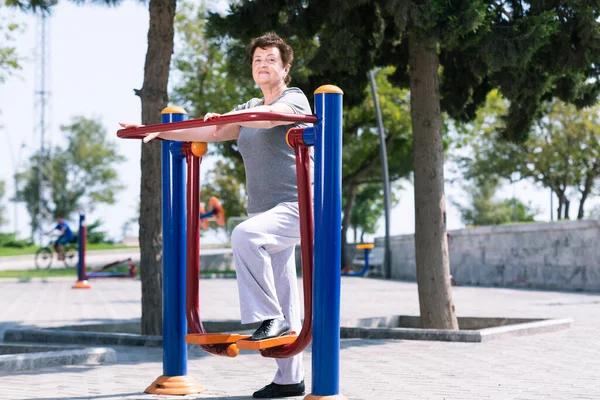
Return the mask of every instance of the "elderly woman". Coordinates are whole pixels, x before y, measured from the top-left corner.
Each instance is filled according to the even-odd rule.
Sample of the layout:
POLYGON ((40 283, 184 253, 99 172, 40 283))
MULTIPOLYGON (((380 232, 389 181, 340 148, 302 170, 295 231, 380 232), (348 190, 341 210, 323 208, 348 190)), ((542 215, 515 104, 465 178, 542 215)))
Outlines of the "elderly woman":
MULTIPOLYGON (((263 322, 252 336, 252 340, 260 340, 278 336, 291 330, 299 331, 301 327, 301 314, 295 264, 295 245, 300 239, 295 157, 292 149, 286 144, 285 135, 290 127, 270 122, 226 126, 216 135, 235 135, 245 168, 249 218, 237 226, 232 233, 231 242, 236 268, 242 323, 263 322)), ((312 114, 308 99, 300 89, 286 87, 291 80, 289 73, 293 57, 293 49, 275 34, 270 33, 253 40, 250 46, 252 74, 263 95, 235 108, 233 112, 245 110, 303 114, 312 114)), ((277 359, 278 370, 272 383, 253 394, 254 398, 274 398, 300 395, 304 393, 302 354, 286 359, 277 359)), ((214 114, 206 114, 205 120, 214 118, 214 114)))
MULTIPOLYGON (((249 218, 237 226, 232 233, 231 242, 236 269, 240 301, 241 319, 243 324, 262 322, 250 340, 262 340, 279 336, 293 330, 298 332, 301 328, 301 314, 295 264, 295 246, 300 239, 298 202, 294 152, 286 143, 285 135, 293 123, 280 121, 251 121, 216 126, 212 132, 188 130, 163 132, 147 137, 145 142, 157 136, 167 139, 186 141, 215 141, 236 140, 245 165, 249 218)), ((312 114, 308 99, 300 89, 286 86, 292 81, 289 75, 294 50, 275 33, 268 33, 253 40, 249 46, 253 78, 263 94, 263 98, 254 98, 243 104, 236 106, 229 114, 263 111, 281 113, 312 114)), ((276 360, 278 367, 273 382, 254 393, 253 398, 276 398, 302 395, 305 391, 302 353, 293 357, 276 360)), ((203 119, 217 122, 221 114, 207 113, 203 119)), ((121 124, 126 128, 134 125, 121 124)))

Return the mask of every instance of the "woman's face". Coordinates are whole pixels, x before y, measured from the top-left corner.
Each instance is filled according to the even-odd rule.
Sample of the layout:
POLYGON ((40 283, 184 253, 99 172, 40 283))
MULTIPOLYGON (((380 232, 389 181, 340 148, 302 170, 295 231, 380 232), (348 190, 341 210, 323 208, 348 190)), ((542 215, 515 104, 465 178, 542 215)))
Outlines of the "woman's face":
POLYGON ((259 87, 268 86, 275 86, 281 84, 288 73, 290 68, 289 65, 283 65, 279 49, 276 47, 263 48, 257 47, 254 52, 252 60, 252 72, 254 80, 258 85, 259 87))

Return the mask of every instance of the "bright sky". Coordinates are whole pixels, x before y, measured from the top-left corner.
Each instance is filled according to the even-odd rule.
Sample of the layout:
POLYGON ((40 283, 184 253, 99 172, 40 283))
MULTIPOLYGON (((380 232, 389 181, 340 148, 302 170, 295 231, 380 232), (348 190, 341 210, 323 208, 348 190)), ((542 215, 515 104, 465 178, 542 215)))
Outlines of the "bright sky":
MULTIPOLYGON (((114 238, 121 239, 123 223, 134 215, 139 193, 141 142, 132 140, 117 140, 118 121, 139 122, 141 115, 140 99, 133 94, 133 89, 142 86, 144 61, 147 47, 148 14, 146 6, 134 1, 129 1, 116 8, 97 6, 76 6, 68 2, 58 2, 49 21, 48 47, 50 52, 47 90, 51 91, 48 128, 46 134, 47 144, 61 145, 65 142, 59 129, 60 124, 68 124, 74 116, 96 117, 101 120, 108 133, 118 145, 119 152, 128 160, 119 166, 120 178, 126 189, 118 194, 117 204, 110 206, 101 206, 88 216, 88 222, 98 218, 104 222, 103 228, 114 238)), ((36 83, 36 64, 35 59, 37 22, 35 18, 0 6, 1 15, 23 25, 23 31, 18 34, 16 45, 20 56, 24 58, 23 69, 0 87, 0 179, 6 181, 6 194, 3 201, 9 221, 0 231, 15 231, 15 225, 22 236, 29 234, 29 218, 22 204, 16 207, 7 201, 14 193, 13 176, 16 170, 24 168, 25 162, 40 145, 40 137, 37 129, 38 117, 34 112, 36 83)), ((391 231, 393 235, 414 232, 414 207, 412 187, 408 181, 399 195, 401 202, 392 210, 391 231)), ((515 192, 518 198, 539 208, 538 220, 549 220, 550 192, 525 183, 520 183, 502 190, 501 197, 511 197, 515 192)), ((448 201, 448 230, 463 228, 457 209, 448 201)), ((463 195, 459 185, 446 185, 447 200, 458 199, 463 195)), ((384 234, 384 223, 381 219, 376 237, 384 234)), ((210 160, 204 160, 203 169, 210 166, 210 160)), ((129 234, 137 234, 137 226, 130 229, 129 234)), ((572 214, 576 214, 577 204, 572 204, 572 214)))

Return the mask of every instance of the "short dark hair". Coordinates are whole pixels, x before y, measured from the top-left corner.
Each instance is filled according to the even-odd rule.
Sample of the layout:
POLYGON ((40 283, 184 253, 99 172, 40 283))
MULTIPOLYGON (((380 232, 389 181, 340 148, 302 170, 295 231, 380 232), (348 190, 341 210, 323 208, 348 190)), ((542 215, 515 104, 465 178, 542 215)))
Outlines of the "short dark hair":
MULTIPOLYGON (((283 65, 292 64, 294 57, 293 50, 291 46, 274 32, 269 32, 252 40, 249 46, 249 56, 252 63, 254 53, 257 48, 261 48, 263 49, 271 47, 277 47, 280 52, 283 65)), ((288 73, 284 79, 286 85, 290 83, 291 79, 290 75, 288 73)))

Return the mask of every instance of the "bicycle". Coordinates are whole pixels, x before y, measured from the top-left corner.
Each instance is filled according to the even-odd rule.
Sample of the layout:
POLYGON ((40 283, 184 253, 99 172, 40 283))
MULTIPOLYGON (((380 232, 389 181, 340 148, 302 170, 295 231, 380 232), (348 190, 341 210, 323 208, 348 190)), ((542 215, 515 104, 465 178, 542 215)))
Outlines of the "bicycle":
POLYGON ((51 239, 47 245, 42 247, 35 252, 35 261, 36 269, 50 269, 56 254, 57 261, 63 261, 65 268, 68 268, 73 266, 78 253, 78 248, 76 242, 71 242, 64 245, 63 250, 64 258, 61 260, 58 259, 58 255, 54 249, 54 245, 57 235, 48 235, 51 239))

